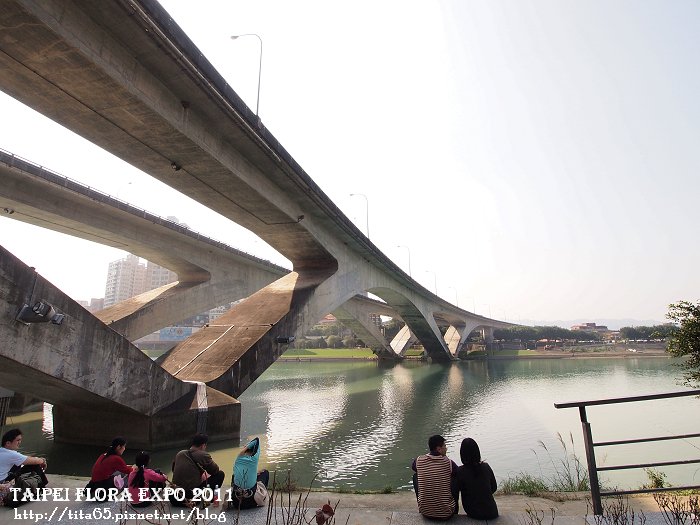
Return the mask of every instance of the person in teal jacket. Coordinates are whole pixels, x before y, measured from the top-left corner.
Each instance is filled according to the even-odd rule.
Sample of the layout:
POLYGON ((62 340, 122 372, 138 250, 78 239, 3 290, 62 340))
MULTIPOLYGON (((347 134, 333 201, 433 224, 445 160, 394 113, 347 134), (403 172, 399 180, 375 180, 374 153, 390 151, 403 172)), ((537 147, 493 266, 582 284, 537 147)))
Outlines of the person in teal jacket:
POLYGON ((260 445, 259 438, 256 437, 250 441, 237 457, 234 463, 233 481, 232 484, 234 499, 233 506, 243 509, 250 508, 257 506, 255 502, 254 497, 257 482, 260 481, 267 487, 269 480, 269 474, 268 470, 257 471, 260 452, 260 445))

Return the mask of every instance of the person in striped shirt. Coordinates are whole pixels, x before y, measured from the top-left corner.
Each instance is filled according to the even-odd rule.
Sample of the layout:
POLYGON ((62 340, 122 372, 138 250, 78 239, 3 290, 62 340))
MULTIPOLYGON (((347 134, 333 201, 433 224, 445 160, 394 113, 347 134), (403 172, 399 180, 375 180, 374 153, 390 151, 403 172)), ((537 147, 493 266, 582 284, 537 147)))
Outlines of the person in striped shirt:
POLYGON ((413 461, 412 467, 414 471, 413 482, 418 504, 418 510, 425 517, 435 519, 446 520, 458 513, 458 497, 459 493, 456 480, 457 465, 447 457, 447 446, 444 438, 439 435, 432 435, 428 441, 429 453, 418 457, 413 461))

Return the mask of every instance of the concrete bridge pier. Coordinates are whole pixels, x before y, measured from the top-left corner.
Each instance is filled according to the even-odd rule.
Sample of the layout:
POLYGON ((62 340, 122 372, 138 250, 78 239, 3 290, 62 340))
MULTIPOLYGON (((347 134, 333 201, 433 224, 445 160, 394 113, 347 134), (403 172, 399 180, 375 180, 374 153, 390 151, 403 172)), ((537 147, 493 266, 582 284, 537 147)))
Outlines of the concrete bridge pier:
POLYGON ((458 349, 461 338, 461 334, 457 328, 451 325, 448 328, 444 336, 445 342, 450 351, 453 356, 457 356, 458 349))
POLYGON ((484 339, 487 352, 494 350, 494 327, 482 327, 482 335, 484 339))
POLYGON ((115 436, 122 436, 127 440, 129 447, 156 450, 166 448, 184 447, 195 433, 200 432, 208 434, 212 442, 240 438, 240 429, 241 407, 239 401, 206 386, 206 402, 202 406, 202 396, 197 394, 196 387, 191 393, 155 414, 147 415, 119 407, 107 408, 101 407, 60 404, 53 407, 54 440, 58 442, 107 446, 115 436))
POLYGON ((379 359, 399 359, 400 357, 387 342, 383 335, 375 324, 370 321, 369 314, 372 313, 358 303, 353 301, 349 301, 333 311, 333 315, 344 325, 354 332, 365 344, 369 346, 379 359))
POLYGON ((54 437, 58 441, 100 445, 108 444, 115 435, 122 435, 134 446, 152 449, 184 444, 198 430, 204 430, 214 439, 226 439, 237 436, 240 431, 240 406, 237 400, 214 389, 179 380, 165 371, 118 333, 107 326, 52 284, 0 246, 0 386, 51 403, 54 407, 54 437), (32 314, 36 309, 44 313, 32 314), (42 310, 47 304, 51 310, 42 310))
POLYGON ((472 332, 480 327, 481 322, 477 321, 471 321, 467 320, 464 325, 464 326, 457 329, 460 335, 459 341, 455 350, 456 357, 461 352, 467 348, 467 341, 472 332))
POLYGON ((391 342, 391 346, 394 352, 404 357, 409 348, 417 341, 417 337, 411 332, 408 325, 404 325, 395 336, 391 342))

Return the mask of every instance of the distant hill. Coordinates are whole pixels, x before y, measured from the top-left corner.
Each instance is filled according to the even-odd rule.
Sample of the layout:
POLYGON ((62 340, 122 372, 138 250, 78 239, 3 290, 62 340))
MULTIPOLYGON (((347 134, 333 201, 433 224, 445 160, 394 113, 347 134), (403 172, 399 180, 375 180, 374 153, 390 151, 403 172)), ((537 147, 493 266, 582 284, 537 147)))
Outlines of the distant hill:
POLYGON ((570 320, 522 320, 520 324, 534 326, 557 326, 568 329, 572 326, 578 324, 593 322, 599 325, 606 326, 611 330, 618 330, 623 327, 632 326, 651 326, 663 324, 668 321, 652 320, 627 319, 582 318, 570 320))

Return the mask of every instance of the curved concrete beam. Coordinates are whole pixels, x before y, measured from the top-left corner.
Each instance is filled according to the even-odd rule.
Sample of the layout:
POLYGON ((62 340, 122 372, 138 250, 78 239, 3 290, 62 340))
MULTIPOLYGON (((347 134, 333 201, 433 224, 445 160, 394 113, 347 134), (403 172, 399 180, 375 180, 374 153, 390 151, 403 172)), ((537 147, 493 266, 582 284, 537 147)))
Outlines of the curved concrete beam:
POLYGON ((193 387, 172 377, 121 336, 98 321, 83 308, 6 250, 0 246, 0 354, 5 364, 0 370, 0 383, 14 390, 35 395, 41 399, 55 403, 96 405, 97 399, 101 404, 106 399, 118 406, 143 414, 152 415, 191 391, 193 387), (61 312, 66 316, 61 326, 46 322, 26 325, 14 320, 23 304, 32 305, 42 299, 54 305, 61 304, 61 312), (43 377, 41 381, 31 380, 39 376, 43 377), (22 373, 16 373, 19 366, 23 369, 22 373))
POLYGON ((4 2, 0 15, 0 66, 2 87, 7 93, 153 176, 258 234, 300 268, 332 265, 334 259, 307 226, 320 202, 313 198, 318 188, 298 167, 268 145, 275 138, 255 128, 239 113, 245 106, 211 67, 156 2, 129 2, 55 1, 35 2, 19 0, 4 2))
POLYGON ((373 304, 365 303, 353 298, 334 310, 332 313, 338 320, 350 329, 380 358, 390 359, 394 359, 398 356, 387 342, 384 336, 376 325, 370 321, 370 314, 375 313, 373 304))
POLYGON ((98 312, 96 316, 129 339, 133 340, 198 313, 246 297, 285 274, 288 270, 205 237, 184 227, 129 205, 0 150, 0 175, 4 183, 0 186, 0 207, 12 209, 13 213, 5 217, 125 250, 175 271, 180 281, 145 293, 98 312))

